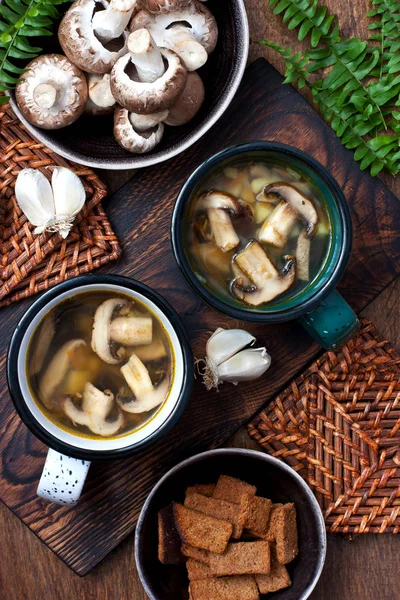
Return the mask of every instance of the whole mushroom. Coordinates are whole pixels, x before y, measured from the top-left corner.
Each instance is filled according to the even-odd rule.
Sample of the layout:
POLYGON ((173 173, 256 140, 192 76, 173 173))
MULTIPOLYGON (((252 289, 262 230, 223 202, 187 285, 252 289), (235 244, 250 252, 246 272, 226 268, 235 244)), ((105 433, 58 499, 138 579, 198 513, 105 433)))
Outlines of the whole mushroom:
POLYGON ((172 50, 179 55, 188 71, 195 71, 206 63, 209 54, 215 49, 218 37, 218 29, 216 21, 210 10, 197 0, 193 1, 179 10, 163 13, 153 14, 145 10, 139 10, 133 17, 130 24, 131 31, 144 28, 148 30, 154 39, 158 46, 172 50))
POLYGON ((153 39, 147 30, 143 29, 130 34, 128 40, 128 46, 129 54, 119 59, 111 71, 111 89, 113 95, 121 106, 129 111, 141 114, 150 114, 168 109, 177 99, 183 90, 186 82, 187 73, 178 56, 170 50, 158 48, 153 39), (139 81, 130 77, 126 70, 130 62, 135 65, 139 81), (163 66, 166 61, 167 67, 163 66))
POLYGON ((104 43, 106 43, 121 36, 128 25, 134 10, 138 3, 138 0, 110 0, 105 9, 94 13, 92 21, 93 28, 98 38, 104 43))
POLYGON ((200 109, 203 103, 205 95, 204 85, 199 75, 194 72, 188 72, 186 83, 182 92, 174 104, 168 109, 168 115, 163 122, 170 126, 177 126, 184 125, 194 118, 200 109))
POLYGON ((163 13, 167 13, 173 11, 180 10, 188 5, 192 0, 141 0, 141 7, 147 11, 154 14, 163 13))
MULTIPOLYGON (((114 114, 114 136, 117 142, 126 150, 133 153, 143 154, 152 150, 161 141, 164 131, 164 124, 153 120, 154 115, 138 115, 130 112, 126 109, 119 107, 114 114)), ((165 111, 157 114, 166 115, 165 111)))
POLYGON ((43 129, 58 129, 69 125, 78 119, 84 111, 88 97, 88 91, 86 79, 84 73, 65 56, 57 54, 49 54, 37 57, 28 64, 16 88, 16 101, 24 117, 32 124, 43 129))
POLYGON ((109 72, 119 57, 123 56, 127 52, 125 40, 121 38, 119 23, 114 31, 115 40, 111 46, 100 40, 94 28, 93 20, 96 13, 96 8, 100 3, 106 10, 109 6, 105 0, 76 0, 64 15, 58 30, 58 38, 63 51, 72 62, 86 72, 91 73, 103 74, 109 72))
POLYGON ((102 116, 112 114, 116 106, 116 101, 111 92, 110 81, 110 74, 107 73, 103 75, 93 74, 88 74, 87 80, 88 84, 88 99, 84 113, 92 116, 102 116))

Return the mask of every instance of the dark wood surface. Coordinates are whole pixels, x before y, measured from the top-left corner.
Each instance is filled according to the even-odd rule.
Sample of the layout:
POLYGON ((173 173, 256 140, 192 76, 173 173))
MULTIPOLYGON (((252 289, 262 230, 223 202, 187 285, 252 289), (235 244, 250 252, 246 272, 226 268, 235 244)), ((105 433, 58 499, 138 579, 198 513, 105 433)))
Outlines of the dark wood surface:
MULTIPOLYGON (((0 506, 0 529, 2 536, 0 555, 0 600, 36 600, 49 598, 56 600, 82 599, 103 600, 125 599, 146 600, 135 570, 133 555, 133 535, 130 536, 99 565, 84 578, 77 577, 57 558, 4 506, 0 506)), ((391 600, 400 597, 400 583, 397 570, 399 542, 397 536, 363 536, 352 543, 335 535, 329 536, 327 563, 318 587, 312 596, 313 600, 376 600, 391 600)), ((400 285, 397 279, 368 308, 365 314, 374 321, 378 328, 396 344, 400 347, 400 329, 398 315, 398 301, 400 285)), ((264 35, 278 42, 288 42, 296 48, 295 34, 287 32, 286 28, 266 10, 264 0, 247 0, 252 35, 252 39, 258 39, 264 35)), ((356 0, 351 3, 337 0, 329 6, 339 13, 341 26, 346 32, 365 36, 365 21, 363 15, 367 9, 368 0, 356 0)), ((103 173, 103 178, 107 178, 109 185, 117 188, 133 173, 103 173)), ((251 444, 244 431, 231 441, 231 445, 244 446, 251 444)), ((386 177, 386 182, 398 196, 400 192, 399 179, 386 177)), ((271 52, 267 51, 267 56, 280 69, 281 64, 271 52)), ((27 478, 32 463, 26 466, 20 465, 27 478)), ((9 458, 7 466, 3 466, 2 473, 8 473, 12 462, 9 458)), ((5 401, 3 397, 0 404, 0 411, 5 411, 5 401)), ((261 51, 253 46, 252 53, 253 58, 261 51)), ((8 325, 10 332, 14 322, 13 318, 8 325)), ((20 487, 16 484, 14 491, 18 495, 20 487)), ((0 366, 4 369, 4 355, 0 366)), ((8 438, 8 433, 2 432, 2 436, 8 438)), ((92 551, 96 553, 96 541, 92 551)), ((43 455, 37 459, 43 462, 43 455)), ((35 449, 40 453, 42 448, 35 449)))
MULTIPOLYGON (((118 238, 123 241, 123 258, 106 270, 137 278, 159 291, 170 301, 181 316, 190 335, 195 357, 203 356, 208 332, 223 324, 229 327, 239 324, 217 313, 201 302, 184 281, 174 261, 169 242, 170 217, 175 198, 188 175, 210 154, 230 144, 256 139, 278 140, 306 151, 323 163, 335 177, 344 191, 351 208, 354 230, 353 255, 340 288, 356 310, 361 310, 400 273, 400 203, 378 180, 362 173, 332 132, 300 95, 289 86, 282 86, 282 76, 263 59, 259 59, 247 71, 241 90, 226 115, 202 141, 179 157, 163 165, 143 170, 106 202, 106 209, 118 238)), ((256 336, 259 343, 267 347, 273 358, 273 365, 267 377, 237 388, 225 384, 219 393, 207 393, 198 379, 195 384, 189 407, 178 424, 168 436, 147 450, 128 460, 93 464, 80 503, 73 509, 50 504, 36 497, 35 488, 42 467, 45 449, 26 429, 15 415, 2 381, 2 399, 6 405, 1 424, 3 432, 0 442, 3 472, 1 498, 45 543, 79 574, 86 573, 133 529, 141 506, 151 487, 166 470, 186 456, 208 448, 221 445, 319 351, 318 347, 295 322, 269 326, 247 326, 256 336)), ((3 312, 3 323, 9 327, 24 309, 23 305, 3 312)), ((3 339, 3 354, 9 338, 6 334, 3 339)))

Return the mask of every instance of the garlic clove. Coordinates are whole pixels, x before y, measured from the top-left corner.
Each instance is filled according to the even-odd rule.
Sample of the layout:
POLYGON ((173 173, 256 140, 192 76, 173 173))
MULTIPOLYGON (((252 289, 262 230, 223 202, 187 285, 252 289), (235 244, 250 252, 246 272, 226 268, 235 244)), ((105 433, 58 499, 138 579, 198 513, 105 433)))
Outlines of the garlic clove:
POLYGON ((55 167, 52 174, 52 179, 51 183, 54 197, 55 212, 56 216, 64 217, 70 220, 78 214, 82 208, 86 198, 86 194, 82 183, 79 177, 69 169, 62 167, 55 167))
POLYGON ((239 352, 218 366, 218 380, 229 382, 236 384, 240 382, 253 380, 259 377, 265 373, 271 364, 271 358, 264 347, 256 349, 246 349, 239 352))
POLYGON ((18 175, 15 186, 15 194, 18 205, 31 223, 36 226, 42 226, 50 219, 54 217, 55 209, 52 190, 49 182, 40 170, 27 168, 22 170, 18 175))
POLYGON ((213 362, 216 367, 250 344, 254 343, 255 337, 246 331, 239 329, 233 329, 225 330, 222 328, 218 328, 209 339, 207 343, 206 350, 207 358, 213 362))

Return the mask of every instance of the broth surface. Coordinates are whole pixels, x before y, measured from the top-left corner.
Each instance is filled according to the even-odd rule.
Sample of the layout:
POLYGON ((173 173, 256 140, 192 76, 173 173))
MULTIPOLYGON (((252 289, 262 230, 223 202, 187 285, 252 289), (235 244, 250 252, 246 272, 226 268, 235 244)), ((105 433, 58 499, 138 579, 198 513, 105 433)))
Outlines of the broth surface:
MULTIPOLYGON (((189 260, 198 279, 213 292, 231 301, 234 299, 242 304, 249 304, 234 296, 231 283, 242 274, 234 259, 253 239, 258 241, 280 274, 287 267, 288 257, 294 257, 296 264, 296 276, 290 287, 271 300, 263 304, 270 305, 295 296, 311 283, 320 272, 327 256, 330 244, 331 229, 329 217, 320 191, 300 171, 283 164, 259 161, 236 161, 213 173, 197 192, 189 208, 189 224, 187 236, 187 246, 189 253, 189 260), (266 223, 274 210, 282 200, 278 196, 270 195, 263 197, 271 201, 259 201, 266 186, 279 182, 292 186, 311 202, 317 214, 318 222, 311 235, 307 236, 305 223, 301 218, 297 218, 295 224, 289 231, 283 247, 277 247, 271 243, 267 243, 259 239, 261 227, 266 223), (226 192, 240 203, 240 212, 236 216, 229 211, 232 225, 239 239, 239 244, 228 251, 222 251, 216 242, 210 222, 208 211, 204 209, 202 202, 205 194, 214 191, 226 192), (307 261, 308 273, 304 278, 304 266, 297 260, 299 236, 309 238, 309 257, 307 261)), ((253 283, 247 279, 247 289, 254 289, 253 283)))
POLYGON ((168 395, 174 371, 173 354, 169 337, 159 319, 143 303, 124 294, 103 291, 81 293, 59 304, 47 313, 34 332, 27 354, 27 379, 34 399, 39 408, 57 425, 73 434, 97 439, 125 435, 142 426, 152 418, 168 395), (137 345, 129 345, 110 340, 109 348, 112 356, 120 361, 116 364, 108 364, 92 348, 93 325, 96 312, 103 303, 117 298, 124 306, 113 311, 110 322, 114 323, 116 319, 136 319, 135 323, 145 323, 152 336, 137 345), (105 423, 104 431, 94 433, 92 424, 80 424, 68 416, 65 403, 68 398, 79 412, 82 407, 88 382, 101 392, 111 393, 113 398, 109 409, 103 419, 105 423), (127 412, 126 403, 136 403, 142 398, 136 397, 120 369, 128 364, 133 353, 141 369, 144 365, 144 381, 149 376, 154 390, 162 389, 166 391, 160 403, 149 410, 137 413, 127 412), (108 434, 112 423, 123 421, 117 431, 108 434), (60 362, 54 357, 62 355, 60 362), (65 354, 62 349, 68 347, 65 354))

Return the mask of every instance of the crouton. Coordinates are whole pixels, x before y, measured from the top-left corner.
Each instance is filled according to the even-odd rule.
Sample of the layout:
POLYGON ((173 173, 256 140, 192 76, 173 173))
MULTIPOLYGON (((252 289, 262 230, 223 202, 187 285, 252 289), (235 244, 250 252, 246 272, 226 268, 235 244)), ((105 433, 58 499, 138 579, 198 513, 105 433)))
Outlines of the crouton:
POLYGON ((175 525, 182 542, 191 546, 219 554, 225 551, 233 531, 233 527, 231 523, 203 514, 188 508, 175 502, 173 506, 175 525))
POLYGON ((256 487, 253 486, 236 478, 224 475, 221 475, 218 480, 212 497, 234 503, 240 504, 243 495, 254 497, 256 494, 256 487))
POLYGON ((161 563, 165 565, 174 565, 182 563, 184 559, 181 549, 181 541, 178 533, 176 529, 173 514, 173 506, 171 503, 170 505, 160 510, 158 514, 158 557, 161 563))
POLYGON ((210 498, 200 494, 194 493, 186 496, 184 504, 187 507, 207 515, 232 523, 233 527, 232 537, 236 539, 240 538, 242 534, 245 521, 248 519, 249 511, 249 498, 244 496, 242 500, 242 504, 235 504, 214 498, 210 498))
POLYGON ((242 542, 229 544, 225 553, 220 555, 210 555, 210 561, 209 563, 211 572, 216 576, 239 575, 262 574, 268 574, 270 571, 270 546, 268 542, 264 541, 255 541, 253 542, 242 542))
POLYGON ((298 554, 298 540, 295 505, 292 503, 288 503, 276 508, 274 512, 274 519, 273 528, 276 545, 276 553, 279 564, 286 564, 292 561, 298 554))
POLYGON ((239 576, 237 577, 228 577, 211 579, 207 579, 191 582, 189 590, 191 600, 259 600, 259 593, 255 579, 251 576, 239 576))

